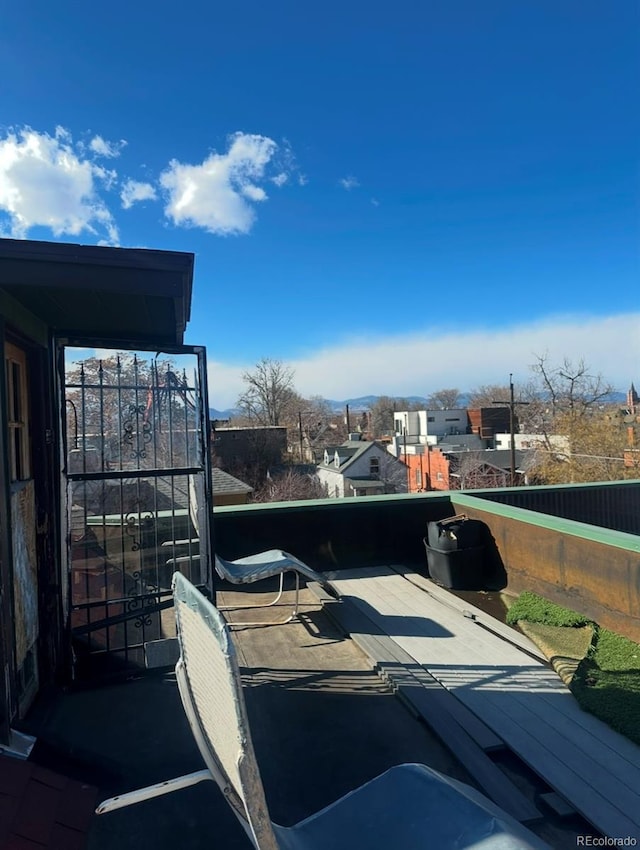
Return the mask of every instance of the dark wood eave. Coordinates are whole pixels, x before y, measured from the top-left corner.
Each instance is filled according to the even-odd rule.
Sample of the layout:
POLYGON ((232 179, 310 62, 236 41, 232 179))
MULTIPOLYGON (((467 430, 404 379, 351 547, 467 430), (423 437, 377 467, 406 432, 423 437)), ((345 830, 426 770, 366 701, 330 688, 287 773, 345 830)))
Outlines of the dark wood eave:
POLYGON ((190 316, 194 262, 194 255, 189 253, 5 239, 0 239, 0 288, 43 321, 57 334, 74 338, 127 341, 149 344, 181 345, 190 316))

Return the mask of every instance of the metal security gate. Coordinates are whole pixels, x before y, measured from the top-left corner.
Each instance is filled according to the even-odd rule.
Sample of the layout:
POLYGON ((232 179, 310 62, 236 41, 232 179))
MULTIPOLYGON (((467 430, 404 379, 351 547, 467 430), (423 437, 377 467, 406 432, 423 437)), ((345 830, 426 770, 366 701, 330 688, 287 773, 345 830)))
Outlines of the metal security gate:
POLYGON ((59 357, 62 393, 62 442, 63 494, 68 590, 66 617, 70 628, 74 677, 144 669, 147 649, 175 636, 170 577, 177 568, 197 585, 211 590, 211 482, 205 349, 185 346, 160 352, 111 350, 89 351, 60 342, 59 357))

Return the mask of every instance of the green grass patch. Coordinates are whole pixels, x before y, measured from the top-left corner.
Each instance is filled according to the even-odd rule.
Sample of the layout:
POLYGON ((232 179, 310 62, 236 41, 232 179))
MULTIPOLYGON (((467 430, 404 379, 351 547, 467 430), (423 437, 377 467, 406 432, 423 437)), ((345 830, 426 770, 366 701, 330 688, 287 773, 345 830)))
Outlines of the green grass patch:
POLYGON ((593 625, 593 640, 585 656, 578 665, 569 685, 571 691, 582 708, 591 713, 631 740, 640 745, 640 645, 607 629, 601 628, 582 615, 548 601, 530 592, 524 592, 510 607, 507 616, 507 622, 514 624, 519 621, 574 628, 586 625, 593 625))
POLYGON ((520 620, 525 620, 529 622, 561 627, 579 627, 593 624, 590 619, 580 614, 562 606, 553 603, 529 591, 524 591, 510 607, 507 613, 506 620, 508 624, 514 625, 520 620))
POLYGON ((569 687, 583 709, 587 710, 636 743, 640 745, 640 645, 606 629, 598 628, 590 652, 578 667, 569 687))

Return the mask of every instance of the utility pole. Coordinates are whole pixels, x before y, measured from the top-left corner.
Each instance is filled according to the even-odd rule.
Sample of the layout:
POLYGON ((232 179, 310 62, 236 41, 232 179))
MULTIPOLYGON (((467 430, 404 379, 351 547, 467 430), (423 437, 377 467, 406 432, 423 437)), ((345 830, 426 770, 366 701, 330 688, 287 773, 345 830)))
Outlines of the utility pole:
POLYGON ((302 416, 302 412, 300 411, 298 412, 299 430, 299 434, 300 456, 300 462, 303 463, 304 461, 303 433, 302 416))
POLYGON ((349 406, 347 403, 346 408, 346 421, 347 433, 350 434, 351 432, 350 423, 349 406))
POLYGON ((403 429, 403 439, 404 443, 403 448, 403 452, 404 462, 407 468, 407 493, 411 492, 411 471, 410 466, 408 462, 407 449, 407 430, 405 425, 403 429))
POLYGON ((513 374, 510 372, 510 398, 509 402, 501 401, 492 401, 493 404, 508 405, 510 413, 510 463, 511 467, 510 482, 510 486, 513 487, 516 485, 516 461, 515 438, 515 409, 516 405, 527 405, 529 402, 520 401, 516 402, 514 398, 514 393, 513 374))

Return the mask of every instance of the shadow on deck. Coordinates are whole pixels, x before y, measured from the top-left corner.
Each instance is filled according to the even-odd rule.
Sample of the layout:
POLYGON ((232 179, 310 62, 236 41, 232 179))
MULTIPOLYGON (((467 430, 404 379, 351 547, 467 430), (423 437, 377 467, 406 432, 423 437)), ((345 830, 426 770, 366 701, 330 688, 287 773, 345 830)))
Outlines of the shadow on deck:
MULTIPOLYGON (((412 715, 371 667, 364 654, 333 623, 307 588, 303 590, 300 620, 288 624, 234 629, 254 743, 273 820, 285 825, 293 824, 393 765, 404 762, 420 762, 474 785, 464 768, 425 724, 412 715)), ((174 675, 167 671, 97 688, 71 690, 41 698, 25 724, 24 730, 38 737, 31 760, 98 788, 99 799, 199 769, 203 766, 180 703, 174 675)), ((132 850, 145 847, 197 850, 215 845, 230 850, 251 846, 218 789, 208 782, 194 787, 93 819, 87 846, 92 850, 132 850)), ((578 817, 562 820, 550 812, 530 828, 554 847, 575 846, 577 835, 594 834, 578 817)), ((506 753, 496 755, 496 762, 532 801, 540 789, 523 765, 506 753)), ((218 603, 257 605, 270 597, 252 588, 219 590, 218 603)), ((258 612, 260 617, 279 620, 286 611, 281 605, 258 612)), ((257 618, 255 607, 233 612, 234 619, 257 618)), ((292 590, 286 590, 283 601, 293 598, 292 590)))

